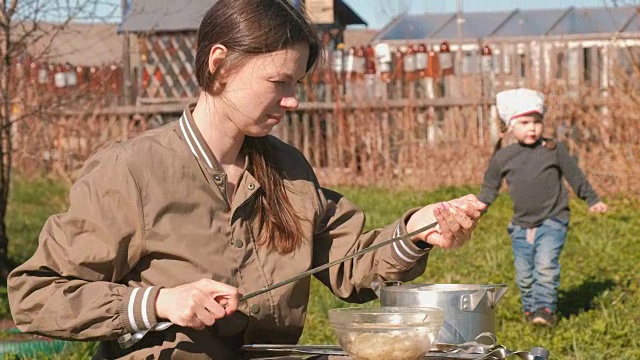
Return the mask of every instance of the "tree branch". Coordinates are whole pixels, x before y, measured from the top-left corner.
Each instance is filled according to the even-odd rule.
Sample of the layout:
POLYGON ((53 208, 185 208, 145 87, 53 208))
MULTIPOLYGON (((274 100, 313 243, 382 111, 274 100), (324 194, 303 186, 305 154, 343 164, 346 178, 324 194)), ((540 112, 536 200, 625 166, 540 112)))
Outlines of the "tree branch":
POLYGON ((6 14, 8 18, 12 18, 16 10, 18 2, 18 0, 10 0, 10 2, 8 10, 6 10, 6 14))

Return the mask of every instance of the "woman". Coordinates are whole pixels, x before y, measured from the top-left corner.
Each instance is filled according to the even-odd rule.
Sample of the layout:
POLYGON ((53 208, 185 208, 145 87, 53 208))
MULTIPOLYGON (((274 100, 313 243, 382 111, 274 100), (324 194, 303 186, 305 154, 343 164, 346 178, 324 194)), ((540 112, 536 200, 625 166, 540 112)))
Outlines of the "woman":
POLYGON ((315 274, 340 299, 362 303, 376 298, 369 284, 374 279, 409 281, 425 270, 428 251, 433 245, 452 249, 468 240, 483 207, 473 196, 408 211, 402 218, 387 227, 362 234, 365 221, 363 213, 340 194, 320 187, 310 166, 298 150, 268 135, 286 111, 296 109, 295 86, 314 65, 321 49, 314 30, 303 16, 285 0, 218 0, 202 20, 197 40, 196 73, 202 92, 196 104, 188 107, 178 121, 102 151, 91 158, 71 190, 69 212, 51 217, 43 229, 37 254, 13 272, 8 282, 13 317, 21 330, 69 339, 102 340, 97 358, 237 358, 239 346, 249 343, 294 343, 299 339, 305 317, 311 281, 307 278, 238 304, 238 293, 247 294, 389 238, 415 230, 437 219, 439 227, 315 274), (170 321, 179 326, 148 334, 132 348, 120 349, 115 340, 121 335, 148 329, 159 321, 170 321))

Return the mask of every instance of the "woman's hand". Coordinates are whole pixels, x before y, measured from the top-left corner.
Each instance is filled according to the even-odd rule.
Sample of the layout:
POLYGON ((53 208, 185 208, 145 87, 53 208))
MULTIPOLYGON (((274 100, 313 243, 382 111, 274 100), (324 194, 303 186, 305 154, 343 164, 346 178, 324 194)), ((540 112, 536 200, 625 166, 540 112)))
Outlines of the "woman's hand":
POLYGON ((601 213, 606 213, 608 210, 608 206, 604 203, 600 201, 600 202, 597 203, 588 208, 590 212, 601 213))
POLYGON ((172 288, 164 288, 159 291, 156 301, 156 314, 158 318, 167 319, 177 325, 201 330, 208 326, 212 326, 216 320, 232 314, 237 308, 239 296, 237 288, 209 279, 203 279, 198 281, 172 288))
POLYGON ((407 224, 407 230, 410 232, 427 225, 435 219, 438 223, 438 226, 415 236, 412 240, 417 241, 421 240, 435 246, 447 249, 459 247, 470 239, 472 231, 475 228, 483 210, 486 209, 486 205, 478 200, 475 195, 470 194, 460 198, 445 202, 429 205, 421 209, 411 216, 407 224))

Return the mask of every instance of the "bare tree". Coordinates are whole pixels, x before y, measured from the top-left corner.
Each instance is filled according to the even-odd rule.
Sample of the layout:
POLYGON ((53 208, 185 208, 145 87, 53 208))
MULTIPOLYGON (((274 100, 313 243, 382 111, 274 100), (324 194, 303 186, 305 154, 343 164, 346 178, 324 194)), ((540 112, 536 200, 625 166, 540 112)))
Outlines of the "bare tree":
POLYGON ((55 107, 59 109, 78 100, 73 96, 68 96, 61 101, 52 101, 52 97, 41 93, 37 106, 31 106, 16 114, 15 108, 20 102, 29 86, 25 81, 24 71, 16 71, 16 65, 34 43, 40 43, 38 53, 28 55, 35 61, 40 57, 46 56, 54 39, 73 21, 103 20, 114 16, 119 8, 105 0, 0 0, 0 56, 2 60, 0 64, 0 276, 5 279, 12 268, 8 255, 8 246, 9 242, 5 220, 9 198, 14 156, 14 132, 15 124, 28 117, 32 117, 35 112, 41 113, 46 109, 55 107))

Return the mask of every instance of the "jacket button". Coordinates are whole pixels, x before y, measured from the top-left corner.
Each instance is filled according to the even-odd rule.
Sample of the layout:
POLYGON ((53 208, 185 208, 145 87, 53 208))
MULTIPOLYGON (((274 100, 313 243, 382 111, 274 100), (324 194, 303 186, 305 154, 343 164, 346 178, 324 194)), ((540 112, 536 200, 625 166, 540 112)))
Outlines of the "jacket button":
POLYGON ((251 184, 248 184, 248 188, 249 190, 253 190, 255 189, 255 185, 253 183, 249 183, 251 184))
POLYGON ((243 241, 239 239, 236 239, 234 242, 234 246, 237 248, 242 248, 243 246, 243 241))
POLYGON ((216 173, 213 177, 216 182, 220 182, 222 179, 221 175, 217 174, 216 173))
POLYGON ((251 313, 254 314, 258 314, 260 312, 260 308, 259 305, 255 304, 251 306, 251 313))

